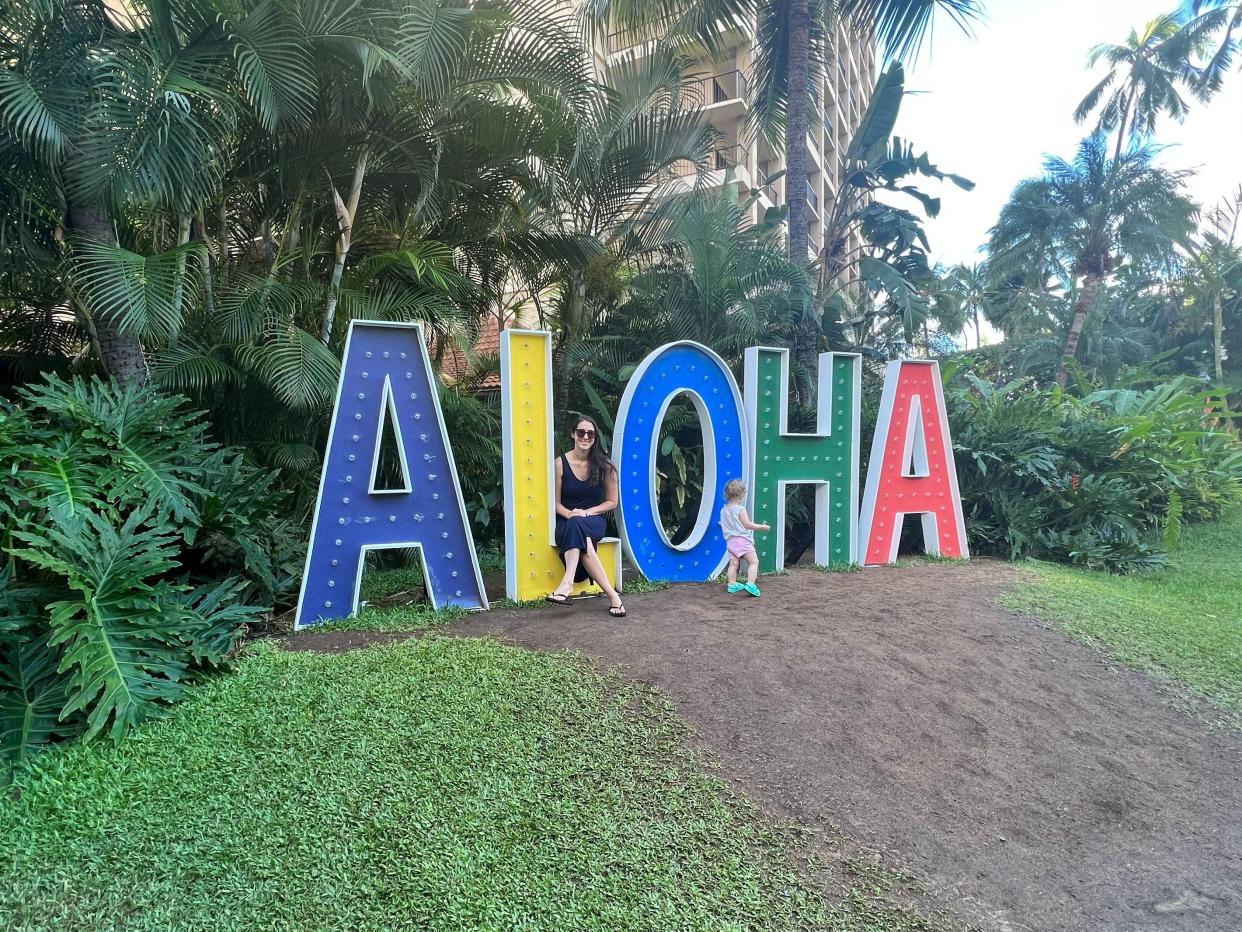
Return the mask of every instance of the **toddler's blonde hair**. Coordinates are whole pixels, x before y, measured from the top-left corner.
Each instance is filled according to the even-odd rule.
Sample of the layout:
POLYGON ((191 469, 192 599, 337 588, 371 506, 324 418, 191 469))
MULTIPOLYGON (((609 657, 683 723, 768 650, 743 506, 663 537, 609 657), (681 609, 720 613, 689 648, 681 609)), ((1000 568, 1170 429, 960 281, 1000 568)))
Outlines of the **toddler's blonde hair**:
POLYGON ((747 488, 741 479, 732 479, 727 482, 724 488, 724 492, 725 496, 728 501, 735 501, 744 497, 747 488))

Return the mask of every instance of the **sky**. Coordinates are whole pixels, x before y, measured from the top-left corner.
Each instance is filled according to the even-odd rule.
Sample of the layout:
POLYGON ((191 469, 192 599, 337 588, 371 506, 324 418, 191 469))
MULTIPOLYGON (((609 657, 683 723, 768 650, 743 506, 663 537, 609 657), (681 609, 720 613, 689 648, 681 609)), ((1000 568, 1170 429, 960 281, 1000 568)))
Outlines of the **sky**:
MULTIPOLYGON (((1039 173, 1046 154, 1070 158, 1091 125, 1074 123, 1073 110, 1106 69, 1087 70, 1087 56, 1091 47, 1102 42, 1123 42, 1131 29, 1175 7, 1177 0, 982 0, 986 16, 968 36, 942 16, 918 60, 907 68, 907 89, 916 93, 906 98, 895 130, 942 169, 971 178, 977 185, 971 193, 931 181, 922 186, 943 198, 941 214, 927 226, 933 257, 946 264, 978 262, 981 246, 1015 184, 1039 173)), ((1207 107, 1196 102, 1182 125, 1164 118, 1157 128, 1156 143, 1170 146, 1160 157, 1167 167, 1199 171, 1187 185, 1192 197, 1211 207, 1242 184, 1242 70, 1232 71, 1223 90, 1207 107)))

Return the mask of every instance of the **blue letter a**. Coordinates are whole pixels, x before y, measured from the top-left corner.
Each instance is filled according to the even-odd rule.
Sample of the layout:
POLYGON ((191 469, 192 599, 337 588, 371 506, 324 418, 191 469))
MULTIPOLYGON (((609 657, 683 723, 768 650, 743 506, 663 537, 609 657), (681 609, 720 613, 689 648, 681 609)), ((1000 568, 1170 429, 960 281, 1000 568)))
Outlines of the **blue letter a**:
POLYGON ((419 324, 352 321, 349 329, 295 624, 298 629, 321 621, 349 617, 355 610, 367 550, 417 547, 421 553, 426 587, 432 607, 488 608, 436 387, 419 324), (381 442, 386 420, 395 438, 402 479, 396 488, 376 488, 381 442))

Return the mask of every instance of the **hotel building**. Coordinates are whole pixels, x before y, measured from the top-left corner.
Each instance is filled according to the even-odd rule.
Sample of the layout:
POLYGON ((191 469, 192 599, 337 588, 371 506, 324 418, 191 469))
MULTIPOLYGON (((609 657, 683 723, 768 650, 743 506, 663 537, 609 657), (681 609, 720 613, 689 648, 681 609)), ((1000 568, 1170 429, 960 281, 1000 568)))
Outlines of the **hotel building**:
MULTIPOLYGON (((860 120, 876 78, 876 42, 861 39, 856 31, 837 25, 828 52, 830 68, 812 90, 811 127, 808 135, 807 192, 812 259, 822 251, 826 213, 841 184, 845 151, 860 120)), ((688 92, 703 106, 704 114, 721 136, 709 158, 708 186, 724 185, 729 170, 742 198, 752 189, 766 187, 767 179, 785 169, 784 144, 773 145, 761 137, 747 120, 749 83, 756 54, 754 26, 731 28, 727 45, 720 57, 696 61, 686 73, 688 92)), ((608 61, 626 54, 641 54, 655 44, 636 30, 608 35, 606 54, 608 61)), ((757 202, 755 222, 763 209, 786 202, 786 178, 782 175, 757 202)), ((684 174, 693 177, 693 166, 686 166, 684 174)))

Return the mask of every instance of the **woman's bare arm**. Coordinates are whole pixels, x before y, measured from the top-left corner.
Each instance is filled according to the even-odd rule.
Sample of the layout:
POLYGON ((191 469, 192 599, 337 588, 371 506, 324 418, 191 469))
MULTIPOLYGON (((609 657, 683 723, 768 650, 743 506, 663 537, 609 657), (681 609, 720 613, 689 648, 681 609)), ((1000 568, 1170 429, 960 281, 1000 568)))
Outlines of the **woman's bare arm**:
POLYGON ((560 457, 557 457, 554 464, 555 480, 555 510, 557 515, 564 518, 571 517, 571 512, 561 504, 562 480, 562 461, 560 457))

